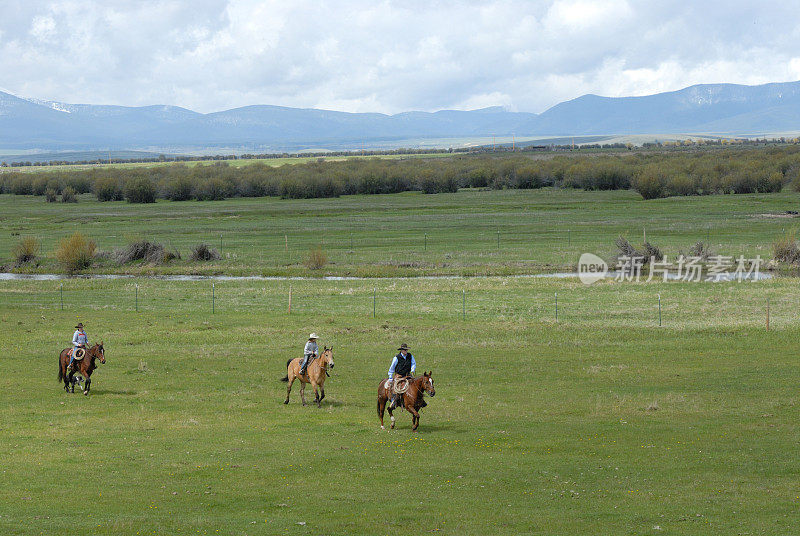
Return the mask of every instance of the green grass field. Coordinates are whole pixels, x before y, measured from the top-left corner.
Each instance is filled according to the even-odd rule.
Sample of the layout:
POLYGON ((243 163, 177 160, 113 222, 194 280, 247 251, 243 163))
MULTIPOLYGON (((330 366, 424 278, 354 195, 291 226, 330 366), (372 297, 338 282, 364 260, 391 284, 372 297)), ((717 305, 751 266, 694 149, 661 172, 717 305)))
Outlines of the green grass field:
POLYGON ((0 319, 6 352, 5 383, 0 400, 0 432, 4 455, 0 493, 0 531, 4 534, 65 534, 79 530, 100 534, 393 534, 404 531, 471 534, 795 534, 800 496, 796 450, 800 437, 798 396, 799 280, 786 278, 756 283, 602 283, 588 288, 575 281, 489 278, 460 280, 293 281, 293 314, 286 314, 288 282, 217 282, 215 312, 211 313, 209 282, 66 280, 64 311, 60 309, 59 282, 12 281, 0 283, 0 319), (401 414, 397 431, 380 431, 375 410, 375 389, 400 341, 411 344, 421 369, 433 370, 437 393, 423 412, 419 434, 410 432, 410 416, 401 414), (298 353, 309 330, 319 331, 322 344, 334 345, 336 364, 322 409, 300 406, 296 387, 289 406, 282 405, 284 362, 298 353), (95 373, 91 396, 66 395, 56 381, 56 353, 67 343, 76 320, 86 322, 91 339, 105 340, 108 362, 95 373), (657 293, 664 299, 663 326, 657 327, 657 293), (771 297, 771 331, 765 329, 765 297, 771 297), (553 293, 559 292, 559 320, 554 319, 553 293), (461 319, 462 290, 466 295, 466 319, 461 319), (134 301, 135 284, 140 285, 138 311, 134 301), (372 317, 372 292, 376 295, 376 318, 372 317))
POLYGON ((96 241, 101 249, 110 250, 140 238, 156 240, 181 251, 184 260, 158 266, 100 264, 91 271, 139 274, 196 273, 200 274, 321 276, 326 275, 393 276, 443 274, 466 275, 504 275, 573 269, 581 253, 588 251, 610 258, 615 252, 614 241, 621 234, 640 244, 644 235, 673 258, 699 240, 708 240, 719 254, 771 257, 771 242, 797 225, 797 219, 785 216, 785 211, 800 209, 800 193, 672 198, 647 201, 630 191, 596 192, 545 189, 541 190, 469 191, 430 195, 414 192, 392 195, 346 196, 337 199, 285 200, 274 198, 252 198, 210 202, 160 202, 150 205, 133 205, 123 202, 100 203, 85 194, 77 204, 49 204, 41 197, 0 195, 0 254, 11 263, 11 247, 25 234, 41 238, 43 258, 37 272, 61 272, 52 253, 61 239, 79 230, 96 241), (223 260, 209 264, 187 261, 191 247, 202 241, 220 249, 223 260), (307 270, 303 264, 311 248, 321 247, 330 262, 323 270, 307 270))
POLYGON ((149 278, 0 281, 0 333, 6 366, 0 400, 0 534, 174 534, 289 535, 402 534, 796 534, 799 519, 800 365, 800 278, 786 277, 747 283, 640 283, 605 281, 586 287, 576 280, 499 277, 438 279, 374 277, 384 275, 527 273, 571 268, 584 250, 610 256, 619 233, 638 243, 643 231, 671 257, 707 235, 719 254, 771 257, 771 242, 795 221, 779 214, 797 208, 800 195, 793 193, 642 201, 633 193, 544 190, 377 196, 305 201, 258 199, 137 205, 92 202, 88 196, 76 205, 48 204, 38 198, 0 196, 0 250, 6 256, 20 235, 35 234, 45 242, 41 273, 58 270, 51 252, 59 239, 79 229, 109 250, 133 237, 152 238, 185 250, 200 240, 222 243, 223 260, 208 267, 183 261, 158 267, 98 266, 96 272, 346 275, 374 276, 355 280, 224 280, 212 281, 168 281, 149 278), (419 433, 411 433, 409 413, 398 413, 398 430, 380 431, 375 406, 377 385, 401 341, 411 345, 420 370, 432 370, 437 393, 423 412, 419 433), (322 408, 300 406, 297 383, 289 406, 283 406, 285 360, 298 356, 309 330, 320 333, 320 343, 334 346, 335 365, 322 408), (65 394, 56 379, 58 351, 68 345, 76 321, 85 322, 91 340, 105 341, 107 363, 94 373, 91 396, 65 394), (309 271, 300 263, 309 248, 320 245, 332 262, 322 271, 309 271))

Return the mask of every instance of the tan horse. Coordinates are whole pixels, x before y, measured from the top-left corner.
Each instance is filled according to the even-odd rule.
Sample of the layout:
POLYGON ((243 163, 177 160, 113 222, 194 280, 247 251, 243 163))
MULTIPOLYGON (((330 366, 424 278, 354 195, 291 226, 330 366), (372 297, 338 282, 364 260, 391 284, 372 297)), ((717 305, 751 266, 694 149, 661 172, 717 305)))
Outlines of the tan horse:
POLYGON ((300 394, 302 405, 305 406, 306 402, 304 395, 305 384, 310 383, 314 389, 315 395, 315 401, 320 408, 321 402, 325 397, 324 384, 326 378, 327 370, 334 368, 334 361, 332 355, 332 348, 326 346, 321 354, 307 365, 306 374, 300 375, 300 369, 303 358, 295 358, 287 361, 287 376, 281 379, 283 381, 288 382, 286 399, 283 404, 288 404, 292 385, 295 379, 301 380, 300 394))

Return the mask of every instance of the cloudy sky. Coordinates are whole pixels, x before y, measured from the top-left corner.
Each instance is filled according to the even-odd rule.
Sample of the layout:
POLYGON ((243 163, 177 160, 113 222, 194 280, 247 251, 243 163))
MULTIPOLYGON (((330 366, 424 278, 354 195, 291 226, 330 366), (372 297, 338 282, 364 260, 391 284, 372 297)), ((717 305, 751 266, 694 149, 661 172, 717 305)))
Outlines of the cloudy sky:
POLYGON ((793 2, 711 1, 662 2, 613 0, 496 1, 456 2, 422 1, 198 0, 0 0, 0 88, 18 95, 58 101, 132 105, 174 104, 205 112, 252 104, 269 104, 353 111, 394 113, 407 110, 470 109, 500 104, 511 110, 540 112, 557 103, 589 92, 609 96, 638 95, 677 89, 696 83, 730 82, 747 84, 800 80, 800 18, 793 2))

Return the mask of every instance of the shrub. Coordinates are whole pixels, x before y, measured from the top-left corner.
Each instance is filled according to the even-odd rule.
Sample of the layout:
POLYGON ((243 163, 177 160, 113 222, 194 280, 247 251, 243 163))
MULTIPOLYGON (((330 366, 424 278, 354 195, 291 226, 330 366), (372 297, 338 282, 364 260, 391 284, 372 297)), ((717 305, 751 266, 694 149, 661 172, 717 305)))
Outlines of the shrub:
POLYGON ((704 261, 709 259, 712 255, 709 244, 707 244, 701 241, 699 241, 689 248, 689 255, 693 257, 697 257, 704 261))
POLYGON ((212 178, 203 181, 197 185, 194 191, 194 196, 199 200, 222 200, 226 198, 228 193, 228 185, 222 178, 212 178))
POLYGON ((168 199, 175 201, 181 201, 190 200, 192 196, 193 185, 191 180, 187 177, 179 177, 169 181, 166 185, 164 195, 168 199))
POLYGON ((61 202, 66 203, 77 203, 78 201, 77 194, 75 190, 70 186, 68 186, 63 189, 62 193, 61 202))
POLYGON ((55 257, 65 270, 71 273, 90 267, 97 250, 96 245, 93 240, 88 240, 81 232, 75 232, 72 236, 62 239, 59 245, 55 252, 55 257))
POLYGON ((156 188, 152 180, 145 177, 140 177, 130 180, 125 186, 125 199, 130 203, 154 203, 156 199, 156 188))
POLYGON ((145 240, 135 241, 124 248, 116 250, 114 254, 117 262, 121 264, 142 260, 150 264, 161 264, 177 258, 181 259, 179 252, 167 250, 162 244, 145 240))
POLYGON ((796 232, 793 230, 784 234, 784 236, 780 238, 773 243, 773 257, 776 261, 791 264, 800 264, 800 246, 797 241, 796 236, 796 232))
POLYGON ((191 256, 192 261, 208 261, 217 260, 221 258, 221 256, 217 250, 213 248, 206 244, 199 244, 192 249, 191 256))
POLYGON ((645 242, 643 245, 645 259, 649 262, 652 259, 659 261, 663 260, 664 256, 662 252, 658 246, 654 245, 649 242, 645 242))
POLYGON ((111 201, 118 201, 123 199, 123 193, 118 180, 111 177, 104 177, 98 179, 94 182, 93 191, 98 200, 102 202, 111 201))
POLYGON ((19 242, 12 248, 12 254, 16 261, 20 265, 34 261, 39 253, 40 243, 36 237, 30 236, 25 236, 20 238, 19 242))
POLYGON ((307 268, 313 270, 317 270, 323 268, 328 262, 327 256, 320 247, 313 249, 309 250, 309 254, 304 263, 307 268))
POLYGON ((11 193, 18 195, 31 195, 33 192, 33 188, 32 181, 30 177, 24 176, 19 176, 11 182, 11 193))
POLYGON ((41 176, 33 180, 32 187, 32 194, 39 196, 44 195, 47 188, 48 180, 46 176, 41 176))
POLYGON ((45 191, 45 195, 46 201, 50 203, 58 201, 57 200, 57 191, 54 189, 48 187, 45 191))

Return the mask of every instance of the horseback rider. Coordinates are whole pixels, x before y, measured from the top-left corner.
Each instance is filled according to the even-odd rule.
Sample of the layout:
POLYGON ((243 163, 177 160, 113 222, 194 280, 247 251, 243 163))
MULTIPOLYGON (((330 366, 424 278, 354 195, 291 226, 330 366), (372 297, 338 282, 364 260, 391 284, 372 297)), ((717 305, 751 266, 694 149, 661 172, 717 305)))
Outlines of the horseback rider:
POLYGON ((73 348, 70 354, 70 361, 66 369, 68 373, 72 372, 77 350, 80 349, 85 349, 88 342, 88 338, 84 330, 84 325, 80 322, 75 326, 76 328, 72 340, 72 344, 73 348))
POLYGON ((317 357, 318 347, 316 342, 317 334, 312 332, 309 336, 309 338, 304 348, 304 358, 301 364, 300 375, 304 375, 306 371, 308 365, 313 359, 317 357))
POLYGON ((401 394, 394 392, 394 386, 399 379, 413 376, 416 368, 416 363, 413 355, 409 352, 409 348, 407 344, 403 343, 398 349, 399 353, 394 357, 390 366, 388 373, 389 378, 392 382, 393 397, 391 402, 390 409, 395 409, 401 403, 401 394))

